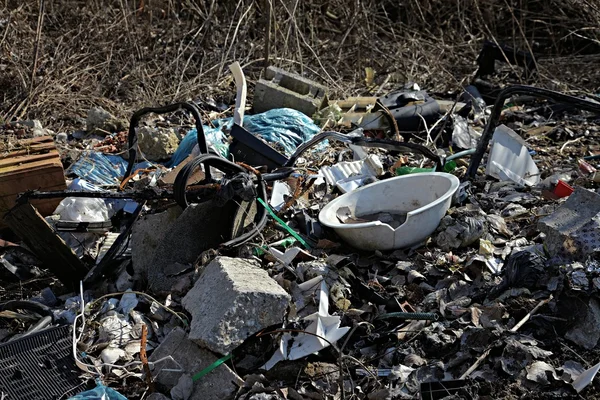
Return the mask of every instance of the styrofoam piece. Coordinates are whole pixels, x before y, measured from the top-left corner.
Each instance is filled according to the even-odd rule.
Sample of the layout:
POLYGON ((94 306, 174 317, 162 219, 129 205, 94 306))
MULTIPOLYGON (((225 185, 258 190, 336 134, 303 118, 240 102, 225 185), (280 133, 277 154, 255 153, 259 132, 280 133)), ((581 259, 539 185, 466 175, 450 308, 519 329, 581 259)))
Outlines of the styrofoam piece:
POLYGON ((332 166, 323 166, 320 171, 329 186, 337 186, 343 193, 347 193, 347 190, 353 186, 344 184, 350 181, 357 181, 349 178, 358 177, 362 179, 373 177, 373 178, 383 174, 384 170, 383 166, 378 156, 370 153, 364 160, 349 162, 340 162, 332 166), (337 182, 341 182, 340 186, 337 182))
POLYGON ((285 250, 285 252, 282 252, 275 248, 276 247, 269 246, 269 252, 281 265, 286 266, 290 265, 294 260, 300 253, 304 253, 306 256, 315 258, 313 256, 304 252, 305 251, 298 247, 293 247, 285 250))
POLYGON ((347 193, 373 182, 377 180, 374 176, 359 175, 357 176, 353 176, 336 182, 336 185, 342 193, 347 193))
POLYGON ((341 196, 326 205, 319 214, 319 219, 322 224, 335 230, 339 236, 354 247, 365 250, 388 250, 408 247, 418 243, 434 232, 451 204, 452 197, 458 188, 460 182, 454 175, 438 172, 429 172, 401 176, 374 183, 341 196), (337 210, 343 207, 348 207, 354 216, 359 217, 363 215, 385 212, 398 214, 407 213, 406 221, 395 230, 389 225, 380 221, 346 224, 341 223, 337 216, 337 210))
MULTIPOLYGON (((336 342, 346 334, 351 328, 347 327, 340 328, 341 320, 339 316, 331 316, 329 313, 329 306, 328 289, 324 280, 321 280, 319 295, 319 311, 304 318, 304 320, 310 322, 305 331, 310 334, 294 333, 286 333, 282 336, 279 348, 272 357, 262 368, 268 371, 280 361, 285 360, 296 360, 317 352, 336 342)), ((316 280, 311 280, 311 284, 316 280)))
POLYGON ((539 170, 531 156, 527 148, 527 144, 519 135, 509 128, 504 125, 500 125, 496 129, 492 138, 490 151, 486 170, 486 174, 501 180, 510 180, 520 184, 531 186, 536 185, 540 180, 540 175, 539 170))

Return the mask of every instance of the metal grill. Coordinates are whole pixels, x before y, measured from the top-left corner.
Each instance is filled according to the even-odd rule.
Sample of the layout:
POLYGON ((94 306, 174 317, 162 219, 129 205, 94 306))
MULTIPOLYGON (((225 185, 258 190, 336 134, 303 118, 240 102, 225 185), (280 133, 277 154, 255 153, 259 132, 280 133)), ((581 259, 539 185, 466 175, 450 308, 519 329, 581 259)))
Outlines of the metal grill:
POLYGON ((0 345, 0 394, 11 400, 47 400, 65 398, 84 390, 85 388, 79 378, 79 371, 75 364, 71 354, 72 340, 69 325, 47 329, 38 333, 0 345))

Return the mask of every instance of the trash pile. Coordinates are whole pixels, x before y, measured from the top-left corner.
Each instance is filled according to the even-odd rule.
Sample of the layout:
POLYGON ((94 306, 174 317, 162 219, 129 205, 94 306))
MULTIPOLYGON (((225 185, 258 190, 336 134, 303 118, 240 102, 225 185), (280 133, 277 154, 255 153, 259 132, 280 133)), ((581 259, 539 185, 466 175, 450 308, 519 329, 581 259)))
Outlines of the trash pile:
POLYGON ((600 322, 600 214, 598 120, 600 105, 597 96, 575 96, 528 86, 500 86, 486 69, 453 100, 435 97, 413 83, 380 97, 329 99, 324 86, 278 68, 269 68, 255 87, 251 114, 246 107, 247 85, 238 63, 230 66, 238 90, 234 107, 213 102, 188 102, 136 111, 127 124, 99 107, 89 110, 86 131, 54 134, 33 120, 3 125, 0 185, 3 220, 0 244, 0 353, 2 398, 139 399, 414 399, 578 398, 598 389, 600 322))

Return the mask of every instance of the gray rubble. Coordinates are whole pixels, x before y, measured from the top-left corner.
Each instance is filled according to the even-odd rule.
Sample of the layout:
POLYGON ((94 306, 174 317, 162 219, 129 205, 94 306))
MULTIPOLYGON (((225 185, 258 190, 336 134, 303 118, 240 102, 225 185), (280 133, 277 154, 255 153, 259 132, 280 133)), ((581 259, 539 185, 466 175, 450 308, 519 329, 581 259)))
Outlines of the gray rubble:
POLYGON ((177 206, 169 208, 165 211, 158 213, 141 216, 135 223, 132 230, 131 243, 132 261, 135 273, 135 277, 139 279, 146 276, 153 259, 156 248, 159 247, 169 229, 176 219, 181 215, 182 211, 180 207, 177 206))
POLYGON ((222 354, 228 354, 253 334, 269 326, 282 323, 291 298, 285 290, 274 280, 254 261, 225 257, 218 257, 207 265, 199 279, 194 286, 183 299, 182 305, 192 316, 191 328, 189 338, 215 352, 222 354))
POLYGON ((137 129, 138 141, 139 147, 145 158, 151 161, 155 161, 168 160, 176 151, 180 141, 173 128, 169 128, 142 126, 137 129))
POLYGON ((171 400, 170 398, 160 393, 152 393, 145 399, 150 400, 171 400))
POLYGON ((154 291, 167 291, 180 280, 181 274, 192 270, 193 264, 202 252, 215 247, 231 237, 231 223, 223 222, 230 219, 236 205, 230 202, 225 207, 217 207, 212 200, 199 204, 193 204, 186 208, 182 213, 163 235, 157 235, 158 243, 154 251, 152 261, 148 265, 147 277, 150 288, 154 291))
POLYGON ((574 192, 554 213, 539 220, 538 227, 546 236, 544 243, 550 255, 569 260, 585 260, 588 255, 600 249, 600 239, 596 239, 597 234, 600 230, 600 195, 581 187, 577 187, 574 192))
MULTIPOLYGON (((186 333, 180 328, 175 328, 154 351, 148 360, 153 369, 152 373, 159 388, 168 391, 174 388, 184 374, 193 375, 217 361, 217 357, 207 350, 200 347, 186 337, 186 333), (164 358, 171 356, 175 360, 158 361, 164 358), (176 370, 182 368, 181 372, 165 371, 169 369, 176 370)), ((190 400, 221 400, 235 393, 242 381, 227 365, 222 364, 211 372, 200 379, 194 382, 190 400)))
POLYGON ((104 135, 117 132, 126 129, 127 124, 123 121, 117 118, 101 107, 93 107, 88 112, 86 122, 86 128, 87 132, 99 135, 104 135))

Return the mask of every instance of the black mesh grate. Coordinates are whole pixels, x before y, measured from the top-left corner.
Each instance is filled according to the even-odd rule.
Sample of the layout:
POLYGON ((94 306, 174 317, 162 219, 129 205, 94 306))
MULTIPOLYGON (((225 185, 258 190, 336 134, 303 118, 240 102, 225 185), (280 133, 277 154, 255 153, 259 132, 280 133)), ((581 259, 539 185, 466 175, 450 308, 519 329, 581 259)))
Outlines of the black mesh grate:
POLYGON ((66 398, 86 389, 79 378, 79 371, 74 362, 72 355, 72 339, 69 325, 44 330, 38 333, 0 345, 0 395, 7 395, 6 400, 48 400, 66 398))

